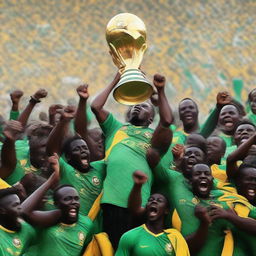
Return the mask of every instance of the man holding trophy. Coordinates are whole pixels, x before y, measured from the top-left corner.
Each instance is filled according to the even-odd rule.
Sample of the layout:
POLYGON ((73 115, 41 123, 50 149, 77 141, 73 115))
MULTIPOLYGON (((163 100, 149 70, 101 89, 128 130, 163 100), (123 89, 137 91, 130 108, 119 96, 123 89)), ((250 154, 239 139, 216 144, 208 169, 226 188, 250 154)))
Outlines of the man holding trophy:
POLYGON ((152 142, 153 146, 158 147, 159 137, 171 132, 169 128, 172 121, 172 113, 164 91, 165 81, 165 77, 158 74, 154 76, 154 84, 158 93, 158 101, 160 120, 157 128, 154 132, 149 126, 153 121, 154 117, 154 109, 152 104, 146 100, 152 95, 153 88, 147 80, 145 76, 139 69, 146 47, 146 29, 144 24, 137 16, 127 13, 122 13, 112 18, 107 25, 106 36, 112 58, 119 71, 113 81, 100 93, 96 97, 92 103, 91 107, 100 125, 105 136, 105 158, 107 166, 107 174, 103 186, 103 193, 101 204, 103 211, 103 230, 108 234, 114 248, 116 250, 120 238, 123 233, 134 227, 132 221, 130 214, 127 208, 129 194, 133 186, 133 182, 132 175, 135 170, 142 170, 148 177, 147 183, 143 186, 142 193, 142 205, 145 205, 150 195, 150 191, 153 177, 149 166, 146 159, 146 153, 152 142), (127 105, 131 105, 127 119, 129 124, 124 124, 115 119, 115 117, 104 108, 106 102, 108 97, 114 89, 114 98, 119 102, 127 105))

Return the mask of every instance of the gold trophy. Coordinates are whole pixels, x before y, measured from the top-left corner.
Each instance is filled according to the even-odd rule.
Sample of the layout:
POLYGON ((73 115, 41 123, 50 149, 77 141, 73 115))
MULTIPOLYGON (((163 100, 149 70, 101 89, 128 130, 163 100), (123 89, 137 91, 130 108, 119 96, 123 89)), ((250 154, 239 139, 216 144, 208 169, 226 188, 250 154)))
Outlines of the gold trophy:
POLYGON ((121 13, 112 18, 107 25, 106 32, 106 38, 114 64, 118 67, 121 77, 113 93, 115 100, 123 104, 132 105, 140 103, 148 99, 152 95, 153 91, 152 85, 148 81, 145 76, 139 69, 144 53, 147 48, 146 41, 146 28, 143 21, 135 15, 128 13, 121 13))

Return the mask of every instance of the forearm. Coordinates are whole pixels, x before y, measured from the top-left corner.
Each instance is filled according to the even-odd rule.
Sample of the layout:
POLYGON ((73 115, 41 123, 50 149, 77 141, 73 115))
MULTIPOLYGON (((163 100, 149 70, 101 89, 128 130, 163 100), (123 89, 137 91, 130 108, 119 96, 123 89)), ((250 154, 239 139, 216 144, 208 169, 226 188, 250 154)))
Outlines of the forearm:
POLYGON ((207 239, 208 233, 208 229, 209 225, 205 223, 200 223, 200 225, 197 231, 192 234, 185 237, 187 243, 190 251, 190 254, 193 255, 199 252, 204 245, 207 239))
POLYGON ((27 216, 29 216, 29 214, 37 208, 44 196, 46 192, 50 189, 54 182, 54 175, 56 174, 52 174, 48 180, 35 191, 21 204, 22 212, 24 214, 27 216))
POLYGON ((235 226, 241 230, 242 230, 252 235, 256 235, 256 220, 255 220, 251 218, 244 218, 239 216, 235 214, 231 214, 227 219, 229 221, 235 225, 235 226))
POLYGON ((52 131, 49 136, 46 147, 46 151, 49 156, 53 155, 53 153, 57 153, 59 156, 61 153, 62 144, 68 131, 69 127, 70 120, 60 120, 59 122, 52 131))
POLYGON ((87 135, 87 121, 86 108, 86 104, 87 100, 80 98, 76 114, 75 121, 74 119, 75 131, 84 139, 86 139, 87 135))
POLYGON ((211 135, 212 131, 213 132, 217 125, 218 121, 218 119, 221 108, 220 106, 216 105, 216 107, 212 110, 207 119, 202 126, 200 130, 200 134, 206 138, 211 135))
POLYGON ((27 123, 29 117, 36 104, 36 102, 34 101, 30 101, 24 110, 23 110, 18 119, 19 122, 21 122, 22 126, 25 127, 27 123))
POLYGON ((145 209, 146 208, 141 207, 142 202, 142 198, 141 193, 142 185, 140 185, 134 184, 134 185, 130 193, 128 200, 128 208, 131 213, 136 216, 140 216, 144 213, 145 209))
POLYGON ((158 88, 158 101, 160 121, 161 126, 170 128, 169 127, 173 121, 173 118, 172 111, 169 104, 164 91, 164 87, 162 88, 158 88))
POLYGON ((15 140, 12 140, 8 138, 5 138, 5 141, 4 141, 1 153, 1 160, 2 164, 1 167, 0 176, 3 180, 4 179, 10 176, 14 170, 16 165, 17 159, 16 159, 15 140))

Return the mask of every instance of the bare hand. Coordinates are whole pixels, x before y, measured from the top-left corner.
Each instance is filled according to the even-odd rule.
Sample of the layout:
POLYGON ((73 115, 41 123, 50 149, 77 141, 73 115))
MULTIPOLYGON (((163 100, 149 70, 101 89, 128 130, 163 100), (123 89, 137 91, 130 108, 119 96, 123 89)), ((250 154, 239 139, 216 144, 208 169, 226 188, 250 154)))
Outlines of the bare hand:
POLYGON ((33 96, 36 100, 40 100, 41 98, 45 98, 47 95, 48 94, 46 90, 44 89, 39 89, 33 96))
POLYGON ((155 86, 157 89, 162 88, 165 86, 165 81, 166 81, 165 77, 159 74, 155 74, 154 77, 153 82, 155 86))
POLYGON ((229 219, 229 217, 237 213, 234 212, 234 211, 230 209, 226 210, 215 205, 214 205, 210 207, 210 212, 209 212, 211 220, 214 221, 216 219, 229 219))
POLYGON ((197 218, 203 223, 209 225, 211 223, 211 219, 208 213, 207 208, 200 205, 198 205, 195 207, 195 211, 194 213, 197 218))
POLYGON ((84 85, 80 85, 77 89, 77 92, 80 97, 81 98, 87 100, 89 97, 88 88, 88 84, 82 84, 84 85))
POLYGON ((11 100, 13 104, 15 104, 19 103, 20 100, 23 95, 23 91, 19 90, 14 90, 16 91, 13 91, 10 95, 11 100))
POLYGON ((150 98, 152 104, 157 107, 159 105, 158 98, 158 94, 156 90, 155 91, 155 87, 153 91, 153 92, 150 98))
POLYGON ((49 113, 49 115, 54 115, 58 112, 56 111, 59 110, 64 109, 64 106, 60 104, 54 104, 50 106, 48 111, 49 113))
POLYGON ((59 159, 58 155, 55 152, 53 155, 48 158, 48 162, 49 162, 51 169, 52 167, 53 172, 52 176, 54 177, 54 183, 57 183, 59 181, 60 177, 59 159))
POLYGON ((138 185, 142 185, 145 184, 148 178, 146 174, 139 170, 138 170, 133 173, 133 177, 134 183, 138 185))
POLYGON ((19 121, 11 120, 7 122, 5 127, 3 131, 4 136, 11 140, 15 140, 17 135, 21 132, 23 131, 23 127, 21 123, 19 121))
POLYGON ((216 98, 217 102, 217 104, 222 105, 226 105, 231 103, 232 99, 231 94, 230 96, 229 92, 225 91, 220 92, 218 93, 216 98))
POLYGON ((70 105, 66 107, 61 111, 57 111, 61 113, 62 119, 69 120, 73 119, 75 117, 76 113, 76 108, 77 107, 73 106, 70 105))
POLYGON ((185 149, 184 145, 180 144, 176 144, 172 149, 172 151, 173 155, 176 160, 181 159, 184 155, 184 147, 185 149))

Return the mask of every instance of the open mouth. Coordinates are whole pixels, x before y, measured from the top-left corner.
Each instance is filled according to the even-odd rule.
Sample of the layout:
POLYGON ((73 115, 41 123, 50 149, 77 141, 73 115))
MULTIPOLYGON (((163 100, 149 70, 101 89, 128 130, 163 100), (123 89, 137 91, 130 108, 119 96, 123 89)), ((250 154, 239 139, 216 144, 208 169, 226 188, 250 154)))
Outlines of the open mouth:
POLYGON ((247 194, 251 197, 255 197, 256 194, 255 189, 251 189, 251 188, 247 190, 247 194))
POLYGON ((249 139, 249 136, 247 135, 243 135, 245 136, 241 136, 241 143, 243 143, 249 139))
POLYGON ((71 209, 70 209, 68 213, 70 217, 75 218, 77 215, 77 209, 73 208, 71 209))
POLYGON ((234 127, 233 126, 234 124, 232 119, 231 118, 227 118, 225 119, 224 120, 224 126, 228 128, 234 127))
POLYGON ((187 162, 187 166, 190 168, 194 166, 197 162, 196 159, 192 158, 189 158, 187 162))
POLYGON ((201 192, 206 192, 208 189, 208 182, 205 180, 201 180, 199 184, 199 188, 201 192))
POLYGON ((148 210, 149 213, 149 217, 153 217, 157 216, 158 212, 158 210, 156 206, 155 205, 151 205, 148 210))

